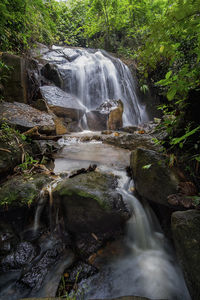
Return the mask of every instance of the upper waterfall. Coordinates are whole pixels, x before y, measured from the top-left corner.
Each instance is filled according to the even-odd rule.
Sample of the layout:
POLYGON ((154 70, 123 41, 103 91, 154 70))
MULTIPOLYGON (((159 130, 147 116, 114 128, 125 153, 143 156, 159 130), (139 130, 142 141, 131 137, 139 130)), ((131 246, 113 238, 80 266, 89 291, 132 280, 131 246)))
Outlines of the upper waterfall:
POLYGON ((88 110, 93 110, 97 108, 105 101, 113 99, 120 99, 124 102, 123 125, 126 126, 139 124, 147 120, 147 115, 144 106, 139 103, 138 97, 136 91, 136 85, 129 69, 120 59, 113 57, 103 50, 85 49, 77 49, 53 46, 53 51, 49 52, 44 58, 57 65, 58 69, 63 80, 63 87, 64 91, 77 97, 88 110))

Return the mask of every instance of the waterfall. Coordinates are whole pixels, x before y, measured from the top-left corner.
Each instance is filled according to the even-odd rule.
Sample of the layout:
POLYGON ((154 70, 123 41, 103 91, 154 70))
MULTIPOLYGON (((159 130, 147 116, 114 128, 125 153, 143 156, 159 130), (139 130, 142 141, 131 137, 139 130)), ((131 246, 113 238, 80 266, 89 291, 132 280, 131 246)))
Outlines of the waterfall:
POLYGON ((100 106, 104 102, 114 99, 116 100, 120 99, 124 102, 123 126, 136 125, 148 120, 147 114, 145 108, 145 106, 140 104, 136 91, 136 85, 129 69, 120 59, 113 57, 103 50, 77 49, 58 47, 53 46, 54 51, 51 52, 44 58, 57 64, 58 69, 63 80, 63 89, 64 91, 77 97, 88 110, 94 110, 100 106))
MULTIPOLYGON (((132 193, 133 182, 121 171, 117 171, 113 170, 113 173, 119 177, 118 185, 117 189, 132 210, 132 215, 127 224, 127 232, 123 244, 128 249, 121 256, 104 266, 100 273, 87 280, 83 281, 81 287, 86 290, 85 299, 105 299, 119 297, 126 295, 135 295, 152 299, 181 300, 191 300, 183 275, 179 266, 176 261, 174 253, 165 237, 153 212, 147 204, 144 206, 132 193)), ((106 170, 104 166, 103 170, 106 170)))

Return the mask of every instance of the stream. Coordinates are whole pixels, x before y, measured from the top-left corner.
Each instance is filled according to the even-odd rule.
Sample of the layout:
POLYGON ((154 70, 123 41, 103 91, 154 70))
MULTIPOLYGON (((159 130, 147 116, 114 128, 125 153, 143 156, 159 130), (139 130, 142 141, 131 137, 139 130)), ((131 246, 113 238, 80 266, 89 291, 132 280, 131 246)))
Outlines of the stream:
POLYGON ((96 163, 99 170, 103 172, 114 173, 118 178, 118 192, 123 196, 123 200, 128 204, 132 212, 132 216, 127 223, 126 235, 120 243, 120 252, 119 257, 111 255, 105 259, 100 263, 101 269, 99 273, 92 277, 80 283, 80 288, 81 294, 84 294, 84 299, 104 299, 131 295, 147 297, 151 299, 186 300, 191 299, 186 286, 181 269, 176 261, 175 255, 170 244, 163 234, 158 221, 155 215, 147 203, 142 203, 133 195, 134 183, 127 175, 125 169, 129 162, 130 151, 126 150, 120 149, 94 141, 87 143, 81 143, 77 137, 59 140, 65 145, 61 153, 55 158, 55 172, 73 171, 79 164, 79 168, 86 167, 92 163, 96 163))
MULTIPOLYGON (((76 299, 105 299, 130 295, 166 300, 187 300, 191 299, 171 245, 164 235, 155 214, 146 202, 138 200, 134 193, 134 183, 127 174, 127 168, 130 164, 130 151, 113 146, 104 144, 100 141, 83 142, 81 138, 90 136, 94 133, 87 131, 63 136, 58 142, 62 149, 54 155, 54 166, 55 180, 43 189, 28 221, 28 227, 16 235, 13 229, 5 233, 16 239, 14 249, 4 256, 1 263, 0 288, 0 300, 18 300, 24 297, 55 297, 62 274, 75 262, 73 234, 67 229, 63 206, 53 208, 54 204, 53 191, 62 180, 67 180, 80 169, 87 170, 90 165, 95 165, 95 172, 112 175, 117 179, 116 191, 118 195, 125 203, 131 216, 126 225, 125 234, 106 246, 94 260, 93 265, 100 271, 94 275, 80 281, 76 293, 76 299)), ((54 46, 41 58, 48 64, 53 64, 61 83, 59 88, 54 82, 45 81, 46 85, 40 87, 43 96, 49 105, 60 107, 61 113, 66 107, 76 112, 75 122, 85 124, 84 128, 87 129, 87 113, 93 111, 103 115, 104 111, 99 112, 99 108, 102 104, 121 99, 124 105, 123 117, 123 126, 137 125, 149 120, 145 106, 141 104, 138 98, 136 84, 128 67, 118 59, 113 57, 103 50, 69 48, 54 46), (77 119, 79 112, 81 117, 77 119)), ((70 122, 67 117, 62 115, 63 121, 70 122)), ((99 239, 94 234, 95 244, 99 239)), ((90 206, 85 209, 90 210, 90 206)))

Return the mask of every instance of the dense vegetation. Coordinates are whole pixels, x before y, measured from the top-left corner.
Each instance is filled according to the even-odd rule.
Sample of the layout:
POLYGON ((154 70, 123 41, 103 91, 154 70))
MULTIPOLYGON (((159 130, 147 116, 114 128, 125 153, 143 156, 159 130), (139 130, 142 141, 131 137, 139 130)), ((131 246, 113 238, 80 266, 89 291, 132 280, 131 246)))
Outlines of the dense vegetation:
POLYGON ((189 173, 198 182, 199 177, 200 148, 199 127, 200 69, 200 0, 74 0, 59 2, 52 0, 1 0, 0 7, 0 51, 11 51, 17 53, 25 53, 36 41, 48 44, 55 43, 60 43, 73 46, 98 47, 132 58, 136 61, 141 84, 143 90, 151 89, 162 98, 163 103, 160 107, 167 116, 162 124, 169 134, 162 143, 166 148, 172 164, 177 161, 185 166, 189 173))

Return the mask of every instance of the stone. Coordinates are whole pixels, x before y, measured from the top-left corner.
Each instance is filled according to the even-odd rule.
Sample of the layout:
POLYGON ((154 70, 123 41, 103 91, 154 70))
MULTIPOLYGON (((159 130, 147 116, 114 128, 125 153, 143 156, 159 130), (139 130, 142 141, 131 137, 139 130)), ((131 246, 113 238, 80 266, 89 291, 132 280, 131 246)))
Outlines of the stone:
POLYGON ((7 101, 13 102, 14 101, 18 102, 27 103, 27 86, 26 65, 26 60, 23 58, 16 55, 11 54, 7 53, 3 53, 2 56, 2 61, 9 67, 10 67, 9 71, 9 75, 6 81, 6 83, 4 87, 4 99, 7 101))
POLYGON ((22 175, 19 175, 12 178, 11 178, 4 183, 0 185, 0 212, 5 206, 8 208, 19 207, 23 207, 23 206, 27 207, 34 203, 38 198, 40 194, 40 192, 44 185, 48 183, 52 180, 49 176, 50 175, 40 174, 35 174, 31 176, 33 177, 27 178, 22 175))
POLYGON ((37 126, 40 133, 50 134, 54 134, 54 133, 56 129, 54 121, 52 116, 51 115, 36 109, 26 104, 14 102, 14 103, 3 102, 1 103, 0 104, 0 120, 6 120, 7 123, 14 126, 21 131, 25 131, 29 130, 29 129, 37 126))
POLYGON ((87 123, 89 130, 94 131, 99 131, 106 130, 107 128, 108 114, 104 114, 97 110, 95 110, 86 113, 87 123))
POLYGON ((40 92, 43 98, 46 102, 51 110, 56 116, 60 117, 69 118, 73 120, 71 121, 76 121, 80 120, 85 112, 85 108, 79 100, 74 96, 63 91, 59 88, 54 86, 44 86, 40 87, 40 92))
POLYGON ((67 229, 71 232, 77 234, 85 233, 89 234, 93 233, 97 234, 107 232, 116 231, 123 226, 125 222, 130 216, 130 214, 120 195, 116 190, 117 185, 117 181, 115 176, 93 171, 85 174, 81 174, 75 177, 66 179, 56 187, 53 193, 54 203, 57 203, 63 207, 64 217, 67 229))
POLYGON ((55 64, 54 64, 49 63, 45 64, 41 70, 41 74, 46 78, 52 82, 58 87, 62 89, 63 87, 63 81, 59 72, 55 64))
POLYGON ((16 140, 16 136, 13 131, 10 132, 10 136, 5 130, 0 130, 0 180, 5 179, 5 178, 8 174, 12 172, 16 165, 18 165, 21 161, 23 150, 19 145, 22 144, 23 146, 23 142, 19 135, 16 140))
POLYGON ((118 100, 118 103, 117 108, 114 109, 110 111, 108 121, 108 130, 119 130, 122 126, 123 128, 123 123, 122 119, 123 109, 124 111, 123 102, 120 100, 118 100))
POLYGON ((47 104, 46 103, 44 99, 37 99, 37 100, 33 102, 32 106, 36 109, 41 111, 48 112, 47 104))
POLYGON ((199 299, 200 291, 200 279, 199 275, 200 257, 200 211, 196 210, 189 210, 185 211, 178 211, 173 213, 171 219, 171 227, 175 246, 177 255, 182 266, 187 284, 192 297, 192 299, 199 299))
POLYGON ((36 42, 35 45, 35 47, 30 50, 30 55, 33 57, 37 58, 47 53, 48 51, 49 53, 49 48, 45 45, 41 43, 36 42))
POLYGON ((1 270, 4 272, 11 270, 19 269, 26 264, 30 263, 31 260, 35 257, 36 253, 35 247, 29 242, 22 242, 18 244, 16 250, 4 257, 1 261, 1 270))
POLYGON ((117 147, 118 147, 130 150, 135 150, 140 147, 141 148, 154 150, 158 150, 158 146, 156 145, 155 144, 152 139, 152 136, 148 134, 140 134, 138 133, 128 134, 121 132, 120 132, 118 136, 112 135, 106 136, 102 139, 104 142, 105 143, 113 145, 117 147))
POLYGON ((165 161, 165 157, 155 151, 141 148, 139 148, 131 153, 130 164, 133 173, 133 177, 135 181, 135 187, 139 195, 150 201, 167 206, 170 206, 166 198, 170 195, 176 193, 179 182, 179 178, 176 172, 173 168, 168 167, 165 161))

